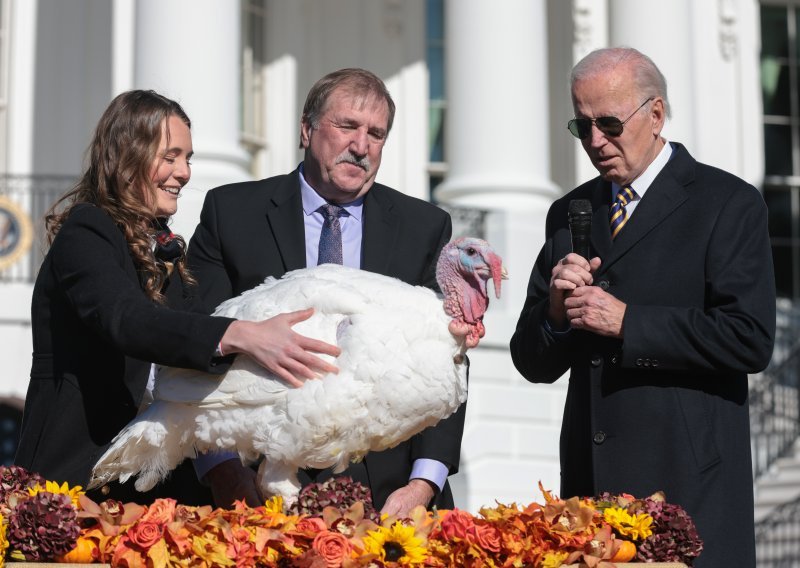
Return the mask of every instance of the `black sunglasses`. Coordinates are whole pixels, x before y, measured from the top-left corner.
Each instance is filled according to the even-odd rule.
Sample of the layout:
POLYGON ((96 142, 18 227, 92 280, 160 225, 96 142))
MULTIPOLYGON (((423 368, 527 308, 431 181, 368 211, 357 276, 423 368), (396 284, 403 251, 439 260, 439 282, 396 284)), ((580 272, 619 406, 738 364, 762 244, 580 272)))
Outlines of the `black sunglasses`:
POLYGON ((567 127, 571 134, 576 137, 583 140, 591 135, 592 123, 604 134, 608 136, 617 137, 623 133, 624 125, 646 104, 656 97, 651 97, 646 100, 627 118, 622 121, 616 117, 612 116, 600 117, 592 119, 588 118, 574 118, 569 121, 567 127))

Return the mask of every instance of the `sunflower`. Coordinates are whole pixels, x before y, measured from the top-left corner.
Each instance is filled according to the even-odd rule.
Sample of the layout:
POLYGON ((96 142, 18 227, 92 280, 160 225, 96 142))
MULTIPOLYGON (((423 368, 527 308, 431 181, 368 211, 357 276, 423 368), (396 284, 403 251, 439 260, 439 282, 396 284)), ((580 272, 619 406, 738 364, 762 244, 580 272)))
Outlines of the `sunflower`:
POLYGON ((380 526, 377 530, 368 531, 363 540, 365 552, 369 554, 374 554, 383 562, 395 562, 403 566, 423 564, 427 556, 427 552, 422 540, 414 534, 415 530, 413 526, 405 526, 398 520, 389 528, 380 526))
POLYGON ((274 496, 265 501, 265 509, 267 513, 279 514, 283 512, 283 498, 280 496, 274 496))
POLYGON ((542 560, 541 568, 558 568, 561 566, 568 556, 568 552, 561 552, 552 551, 544 553, 542 560))
POLYGON ((604 510, 604 520, 621 535, 628 537, 634 540, 642 540, 648 537, 652 534, 652 527, 653 519, 650 515, 643 513, 631 515, 624 509, 616 507, 609 507, 604 510))
POLYGON ((5 520, 1 514, 0 516, 0 568, 4 566, 6 554, 7 549, 9 545, 6 535, 6 524, 5 520))
POLYGON ((82 486, 77 485, 72 488, 69 487, 67 482, 65 482, 59 486, 57 482, 47 480, 44 488, 38 483, 33 487, 28 489, 29 496, 34 496, 42 492, 47 492, 55 494, 62 494, 69 497, 74 507, 79 510, 79 496, 84 494, 82 486))

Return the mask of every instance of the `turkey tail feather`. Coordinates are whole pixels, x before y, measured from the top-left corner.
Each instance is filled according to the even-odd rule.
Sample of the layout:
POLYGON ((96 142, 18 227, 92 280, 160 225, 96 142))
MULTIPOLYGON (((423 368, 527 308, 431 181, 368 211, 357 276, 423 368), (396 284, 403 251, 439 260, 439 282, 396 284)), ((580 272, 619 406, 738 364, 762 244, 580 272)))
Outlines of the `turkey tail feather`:
POLYGON ((123 483, 133 476, 137 477, 135 486, 138 491, 148 491, 165 478, 185 457, 180 445, 174 444, 174 438, 169 437, 168 427, 163 421, 144 418, 150 413, 147 411, 130 424, 115 437, 110 447, 94 466, 88 488, 90 489, 102 486, 116 479, 123 483), (170 448, 170 441, 175 447, 170 448))

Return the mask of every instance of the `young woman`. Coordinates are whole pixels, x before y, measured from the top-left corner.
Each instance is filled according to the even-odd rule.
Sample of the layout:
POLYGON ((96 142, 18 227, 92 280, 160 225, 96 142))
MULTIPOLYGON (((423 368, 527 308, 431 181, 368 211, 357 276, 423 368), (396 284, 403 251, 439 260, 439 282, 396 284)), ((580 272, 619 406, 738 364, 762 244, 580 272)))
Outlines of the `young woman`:
MULTIPOLYGON (((86 486, 92 467, 117 432, 135 416, 147 389, 151 363, 221 372, 228 366, 219 356, 243 351, 265 365, 270 341, 262 322, 247 322, 190 313, 192 279, 185 266, 185 242, 167 231, 165 222, 177 211, 177 198, 190 177, 192 149, 189 118, 177 103, 154 92, 137 90, 116 96, 101 118, 88 151, 88 166, 79 183, 60 200, 45 218, 50 247, 35 284, 32 302, 33 361, 16 464, 44 475, 47 479, 86 486)), ((166 483, 146 495, 135 491, 132 483, 108 485, 96 497, 144 503, 156 497, 171 496, 186 504, 211 503, 211 497, 198 482, 189 462, 185 462, 166 483)), ((333 345, 315 345, 320 353, 339 354, 333 345)))

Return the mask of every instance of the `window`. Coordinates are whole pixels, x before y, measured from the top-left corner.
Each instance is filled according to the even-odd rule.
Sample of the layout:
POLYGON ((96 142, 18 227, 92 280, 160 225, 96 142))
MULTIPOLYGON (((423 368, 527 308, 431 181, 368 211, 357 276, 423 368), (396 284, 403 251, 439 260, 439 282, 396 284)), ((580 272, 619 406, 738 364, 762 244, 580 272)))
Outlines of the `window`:
POLYGON ((762 46, 760 70, 764 115, 765 169, 764 197, 769 210, 769 226, 774 260, 777 291, 779 296, 800 300, 800 43, 797 36, 800 31, 800 2, 784 4, 762 3, 761 8, 761 36, 762 46))
MULTIPOLYGON (((265 149, 265 126, 264 122, 265 96, 265 50, 266 0, 242 0, 241 23, 242 48, 241 71, 241 93, 240 124, 241 140, 253 157, 252 164, 257 163, 258 154, 265 149)), ((258 177, 259 172, 251 172, 258 177)))
POLYGON ((429 187, 432 199, 435 200, 433 193, 434 188, 443 181, 446 172, 445 149, 445 129, 446 107, 445 75, 444 0, 426 0, 426 56, 429 78, 429 125, 428 138, 429 156, 428 161, 429 187))

